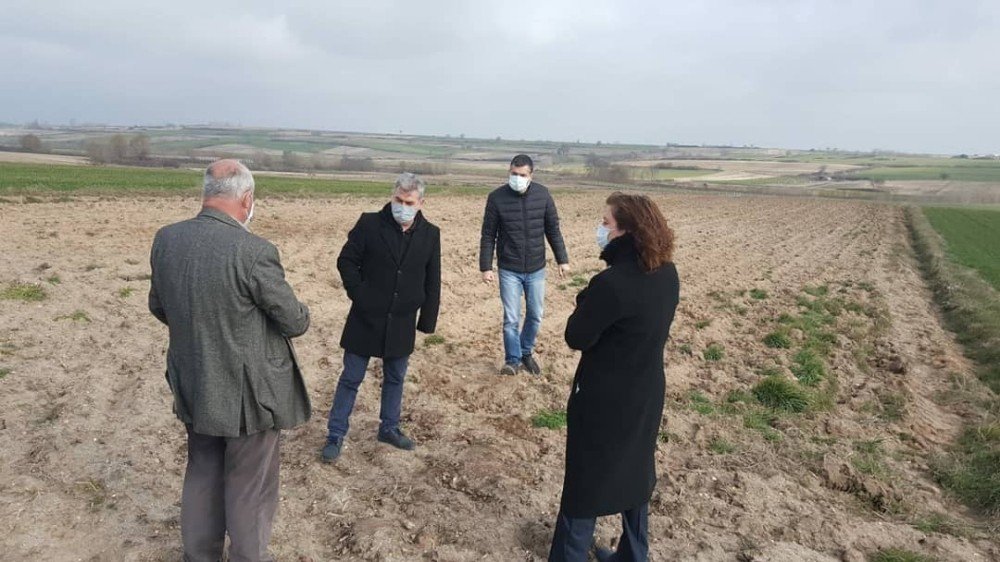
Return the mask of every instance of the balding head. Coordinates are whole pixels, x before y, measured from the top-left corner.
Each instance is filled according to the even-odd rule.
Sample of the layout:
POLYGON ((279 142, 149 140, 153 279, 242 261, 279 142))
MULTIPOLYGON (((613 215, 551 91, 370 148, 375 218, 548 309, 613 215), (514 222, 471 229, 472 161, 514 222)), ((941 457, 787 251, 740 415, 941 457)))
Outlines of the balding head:
POLYGON ((246 227, 253 215, 255 182, 252 175, 248 168, 236 160, 230 159, 224 159, 213 162, 206 170, 204 176, 204 186, 203 207, 218 210, 229 215, 246 227))
POLYGON ((232 159, 225 159, 216 161, 209 165, 205 172, 204 179, 204 199, 220 198, 233 199, 239 199, 248 192, 252 193, 255 186, 253 177, 248 168, 236 160, 232 159))

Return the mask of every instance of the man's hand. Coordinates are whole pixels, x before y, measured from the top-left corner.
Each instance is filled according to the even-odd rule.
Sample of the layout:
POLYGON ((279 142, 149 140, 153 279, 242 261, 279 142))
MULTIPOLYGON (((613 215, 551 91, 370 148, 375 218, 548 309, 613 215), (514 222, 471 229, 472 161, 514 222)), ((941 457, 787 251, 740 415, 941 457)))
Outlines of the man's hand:
POLYGON ((482 272, 482 279, 484 283, 489 284, 493 284, 495 279, 494 274, 492 270, 482 272))
POLYGON ((567 262, 566 264, 559 264, 558 268, 558 272, 559 278, 564 278, 569 274, 571 270, 570 266, 567 262))

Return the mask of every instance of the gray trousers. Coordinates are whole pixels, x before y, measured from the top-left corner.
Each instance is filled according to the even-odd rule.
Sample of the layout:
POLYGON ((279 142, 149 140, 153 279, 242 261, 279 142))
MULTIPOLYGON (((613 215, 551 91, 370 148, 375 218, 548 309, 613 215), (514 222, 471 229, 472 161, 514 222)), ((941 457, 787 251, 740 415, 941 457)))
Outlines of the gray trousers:
POLYGON ((268 554, 273 519, 278 503, 279 481, 279 430, 271 430, 235 438, 208 436, 194 433, 188 425, 188 459, 182 495, 181 526, 185 562, 215 562, 222 559, 226 533, 230 536, 229 561, 234 562, 257 562, 274 560, 268 554))

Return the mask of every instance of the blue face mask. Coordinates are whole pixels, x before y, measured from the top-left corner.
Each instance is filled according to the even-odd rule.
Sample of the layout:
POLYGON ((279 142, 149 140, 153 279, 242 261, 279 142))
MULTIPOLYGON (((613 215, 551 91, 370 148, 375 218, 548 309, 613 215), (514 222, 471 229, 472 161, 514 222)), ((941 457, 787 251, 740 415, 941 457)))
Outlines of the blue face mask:
POLYGON ((606 247, 610 241, 609 237, 611 232, 609 228, 603 224, 599 224, 597 228, 596 235, 597 244, 602 251, 606 247))
POLYGON ((413 221, 418 211, 416 207, 407 206, 393 201, 391 204, 392 215, 396 222, 402 225, 413 221))

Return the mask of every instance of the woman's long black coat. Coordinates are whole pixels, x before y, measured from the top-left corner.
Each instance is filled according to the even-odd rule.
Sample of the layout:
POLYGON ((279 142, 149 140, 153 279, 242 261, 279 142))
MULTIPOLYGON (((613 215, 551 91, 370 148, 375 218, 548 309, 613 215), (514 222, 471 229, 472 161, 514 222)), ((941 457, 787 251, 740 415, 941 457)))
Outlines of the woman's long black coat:
POLYGON ((675 265, 668 263, 649 273, 642 271, 632 236, 627 234, 613 240, 600 256, 611 266, 593 277, 588 286, 578 295, 576 308, 568 321, 565 337, 569 347, 583 352, 573 383, 568 404, 568 429, 565 478, 561 506, 565 516, 582 518, 613 514, 637 507, 649 501, 656 482, 655 453, 664 404, 664 349, 679 297, 679 282, 675 265))
POLYGON ((426 333, 435 332, 440 302, 440 230, 418 212, 413 225, 409 247, 403 254, 398 240, 401 229, 392 217, 390 206, 386 205, 379 213, 363 213, 352 231, 336 262, 344 287, 352 302, 341 339, 341 346, 348 352, 369 357, 399 358, 410 355, 414 348, 416 330, 426 333))

